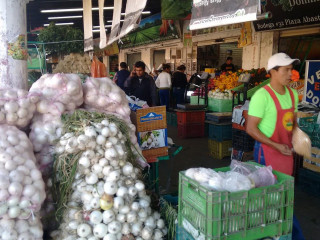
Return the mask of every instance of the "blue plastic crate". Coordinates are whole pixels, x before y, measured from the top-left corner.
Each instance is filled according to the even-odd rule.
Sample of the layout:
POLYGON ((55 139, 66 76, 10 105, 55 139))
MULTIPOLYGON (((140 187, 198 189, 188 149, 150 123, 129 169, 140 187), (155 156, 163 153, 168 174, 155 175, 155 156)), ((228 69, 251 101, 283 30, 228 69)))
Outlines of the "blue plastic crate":
POLYGON ((232 124, 229 123, 225 124, 213 124, 209 122, 209 135, 208 137, 212 140, 218 141, 220 142, 233 139, 232 138, 232 124))

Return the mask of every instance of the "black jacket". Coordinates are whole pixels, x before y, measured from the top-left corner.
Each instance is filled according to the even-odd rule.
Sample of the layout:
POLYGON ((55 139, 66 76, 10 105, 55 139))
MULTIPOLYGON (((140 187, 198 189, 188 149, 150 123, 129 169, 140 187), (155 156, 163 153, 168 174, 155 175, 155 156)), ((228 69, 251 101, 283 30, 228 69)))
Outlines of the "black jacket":
POLYGON ((128 86, 127 95, 132 96, 134 96, 142 100, 146 101, 149 106, 155 106, 156 104, 156 87, 155 82, 151 76, 147 74, 143 75, 145 76, 140 77, 141 81, 140 83, 139 77, 135 76, 131 78, 128 79, 128 86))

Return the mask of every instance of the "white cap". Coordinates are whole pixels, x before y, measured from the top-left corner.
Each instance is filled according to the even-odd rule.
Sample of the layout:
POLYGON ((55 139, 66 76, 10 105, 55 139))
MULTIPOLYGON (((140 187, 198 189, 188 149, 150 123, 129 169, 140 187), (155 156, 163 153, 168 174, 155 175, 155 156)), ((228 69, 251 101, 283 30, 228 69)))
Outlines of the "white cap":
POLYGON ((290 58, 287 54, 283 53, 279 53, 275 54, 269 58, 268 63, 267 71, 269 71, 275 67, 280 66, 287 66, 291 64, 299 64, 300 62, 300 60, 298 59, 294 59, 290 58))

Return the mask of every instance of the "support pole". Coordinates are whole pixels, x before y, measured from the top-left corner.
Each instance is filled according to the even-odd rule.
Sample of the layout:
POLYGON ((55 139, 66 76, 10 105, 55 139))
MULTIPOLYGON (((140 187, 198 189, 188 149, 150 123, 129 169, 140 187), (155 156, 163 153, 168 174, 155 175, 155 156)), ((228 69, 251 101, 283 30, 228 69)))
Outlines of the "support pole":
POLYGON ((26 40, 27 42, 26 21, 26 5, 30 0, 1 0, 0 3, 0 87, 11 87, 23 89, 27 89, 27 47, 26 40))

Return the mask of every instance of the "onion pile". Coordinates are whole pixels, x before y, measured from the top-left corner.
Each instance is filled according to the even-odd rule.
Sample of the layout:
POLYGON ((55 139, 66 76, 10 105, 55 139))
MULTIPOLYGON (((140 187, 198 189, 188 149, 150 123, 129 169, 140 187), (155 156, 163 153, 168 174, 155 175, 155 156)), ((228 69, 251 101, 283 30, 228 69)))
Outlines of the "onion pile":
POLYGON ((36 108, 36 104, 39 98, 35 94, 28 96, 28 92, 24 90, 20 89, 6 88, 0 88, 0 124, 7 124, 16 126, 20 128, 26 127, 29 123, 32 118, 36 108))
MULTIPOLYGON (((32 150, 32 145, 25 133, 12 126, 4 125, 0 125, 0 196, 0 200, 1 204, 0 209, 0 218, 4 218, 1 220, 16 219, 27 219, 40 210, 42 204, 45 198, 45 185, 41 173, 36 166, 36 160, 32 150)), ((32 238, 32 234, 28 239, 36 239, 40 233, 42 234, 42 228, 38 223, 34 227, 40 230, 32 238)), ((4 234, 1 239, 26 239, 24 238, 11 238, 4 234)), ((16 224, 12 220, 11 223, 16 224)), ((9 234, 6 231, 4 233, 9 234)), ((14 234, 19 234, 15 232, 14 234)))
POLYGON ((51 234, 54 239, 96 239, 111 240, 134 239, 138 240, 147 239, 163 239, 167 232, 164 221, 160 217, 160 213, 151 211, 151 200, 146 192, 144 183, 138 178, 141 174, 139 169, 129 162, 131 147, 128 147, 128 133, 123 130, 119 122, 114 121, 115 117, 113 115, 112 120, 107 118, 101 121, 94 123, 91 121, 83 121, 79 126, 86 122, 87 123, 81 131, 72 132, 68 132, 63 135, 56 147, 56 151, 58 156, 55 162, 55 166, 61 166, 65 161, 67 155, 69 162, 74 161, 78 164, 71 189, 68 203, 64 204, 68 206, 64 211, 62 223, 59 231, 55 231, 51 234), (73 158, 69 156, 78 156, 73 158))
POLYGON ((111 79, 107 78, 87 78, 83 85, 84 97, 85 108, 90 109, 94 109, 101 112, 117 113, 125 120, 130 120, 130 110, 129 106, 128 101, 125 94, 111 79))
POLYGON ((44 114, 60 115, 66 111, 73 111, 83 103, 83 94, 81 82, 80 77, 76 74, 65 74, 60 73, 56 74, 45 74, 32 85, 30 89, 31 94, 40 94, 40 100, 37 104, 37 112, 44 114))

